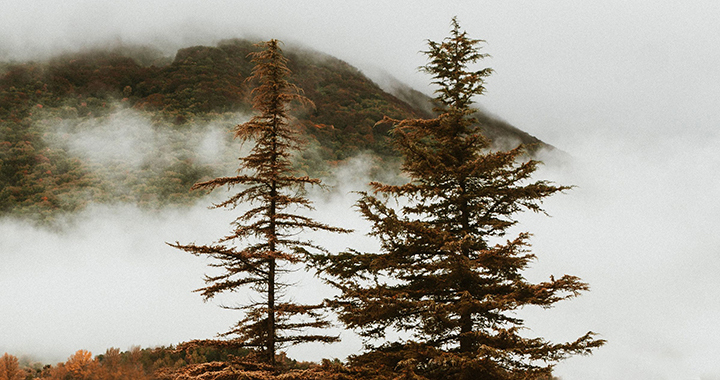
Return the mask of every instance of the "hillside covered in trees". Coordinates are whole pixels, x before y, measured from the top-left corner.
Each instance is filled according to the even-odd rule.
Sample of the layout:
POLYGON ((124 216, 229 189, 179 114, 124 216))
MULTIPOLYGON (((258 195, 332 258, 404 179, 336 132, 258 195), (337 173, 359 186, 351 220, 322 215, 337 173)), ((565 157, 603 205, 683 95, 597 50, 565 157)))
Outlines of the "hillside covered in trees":
MULTIPOLYGON (((214 46, 195 46, 179 50, 174 57, 167 57, 150 47, 127 47, 64 54, 42 62, 0 62, 0 215, 29 218, 41 222, 51 222, 60 215, 83 209, 89 202, 110 203, 127 202, 150 208, 193 204, 199 195, 188 191, 194 182, 234 170, 233 163, 240 148, 232 139, 231 128, 250 118, 250 90, 245 80, 251 73, 252 66, 247 57, 255 48, 250 41, 229 39, 214 46)), ((375 157, 376 171, 397 166, 397 154, 388 144, 388 125, 375 124, 385 116, 396 119, 430 117, 430 98, 409 88, 399 89, 394 96, 385 91, 347 63, 311 50, 289 47, 286 52, 293 81, 316 106, 292 115, 299 120, 304 138, 308 140, 307 148, 293 161, 302 172, 324 177, 341 161, 361 153, 370 153, 375 157)), ((539 140, 503 122, 479 113, 485 134, 492 139, 510 139, 526 143, 544 145, 539 140)))

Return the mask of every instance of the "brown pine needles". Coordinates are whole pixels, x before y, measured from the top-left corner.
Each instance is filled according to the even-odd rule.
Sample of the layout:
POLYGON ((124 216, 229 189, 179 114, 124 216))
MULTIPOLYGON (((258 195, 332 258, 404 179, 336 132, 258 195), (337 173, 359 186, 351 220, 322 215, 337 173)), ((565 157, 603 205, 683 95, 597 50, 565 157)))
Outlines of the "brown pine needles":
MULTIPOLYGON (((236 127, 235 137, 245 141, 253 141, 254 145, 249 154, 242 158, 238 176, 222 177, 195 184, 192 189, 212 190, 224 186, 242 186, 242 190, 214 207, 234 208, 241 204, 252 206, 235 220, 231 233, 212 244, 204 245, 174 243, 170 245, 193 254, 207 256, 215 260, 212 266, 222 268, 224 273, 205 277, 206 286, 198 290, 206 301, 223 292, 247 288, 261 295, 262 300, 237 308, 245 311, 245 317, 222 336, 233 337, 228 344, 259 349, 264 361, 273 367, 278 348, 288 345, 309 342, 333 342, 339 339, 335 336, 304 333, 309 329, 321 329, 329 326, 329 322, 324 318, 322 304, 307 305, 294 303, 283 298, 280 291, 289 285, 282 282, 281 277, 293 265, 303 263, 309 251, 326 251, 318 245, 295 237, 304 230, 317 230, 342 233, 351 231, 318 222, 309 217, 296 213, 298 209, 313 210, 312 204, 304 195, 305 186, 321 185, 319 179, 293 175, 291 155, 302 146, 298 134, 290 122, 289 109, 291 101, 312 106, 311 101, 303 96, 301 90, 287 80, 290 72, 277 40, 271 40, 257 45, 263 50, 249 54, 255 66, 248 80, 258 84, 252 92, 254 109, 258 113, 247 122, 236 127), (245 242, 244 246, 238 246, 237 242, 245 242)), ((216 344, 212 341, 202 341, 201 344, 216 344)))
POLYGON ((480 40, 470 39, 453 18, 451 35, 440 43, 429 41, 429 63, 421 69, 430 74, 438 87, 434 119, 382 120, 394 124, 391 132, 395 145, 404 156, 403 172, 411 179, 405 186, 371 182, 372 192, 363 192, 356 205, 361 214, 372 224, 372 234, 381 242, 378 253, 347 252, 336 255, 316 255, 313 260, 329 282, 343 292, 331 301, 342 322, 366 338, 366 353, 351 358, 352 365, 376 368, 388 378, 429 379, 526 379, 549 378, 554 363, 574 354, 587 354, 604 343, 590 332, 572 342, 557 344, 523 335, 524 321, 513 312, 530 304, 548 308, 558 301, 577 296, 589 286, 569 274, 538 283, 529 282, 522 273, 536 257, 528 251, 528 232, 502 242, 507 230, 517 223, 515 215, 523 211, 544 212, 541 206, 543 198, 571 188, 531 178, 540 162, 525 159, 522 145, 509 151, 493 151, 488 140, 479 132, 471 105, 474 97, 484 93, 484 78, 491 74, 491 69, 471 70, 468 66, 487 56, 479 51, 480 40), (400 331, 411 338, 388 340, 387 330, 400 331), (370 344, 377 340, 384 341, 379 347, 370 344), (400 200, 396 208, 388 200, 400 200))

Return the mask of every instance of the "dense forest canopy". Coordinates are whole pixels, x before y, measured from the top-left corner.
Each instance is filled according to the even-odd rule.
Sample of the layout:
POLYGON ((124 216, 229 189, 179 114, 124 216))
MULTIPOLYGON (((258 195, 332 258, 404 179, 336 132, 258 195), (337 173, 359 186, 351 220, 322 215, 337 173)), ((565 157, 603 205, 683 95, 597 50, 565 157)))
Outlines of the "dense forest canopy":
MULTIPOLYGON (((246 55, 255 49, 251 41, 230 39, 214 46, 197 46, 180 49, 172 59, 149 47, 126 47, 63 54, 44 62, 0 63, 0 215, 12 215, 49 223, 60 215, 82 209, 90 202, 127 202, 150 208, 193 204, 199 195, 187 191, 198 180, 229 173, 238 147, 231 139, 231 128, 250 117, 249 87, 245 81, 253 67, 246 55)), ((375 124, 385 116, 399 119, 429 116, 429 97, 408 88, 401 88, 392 96, 347 63, 311 50, 288 46, 287 53, 292 79, 317 106, 311 111, 301 111, 291 115, 299 120, 308 147, 295 158, 295 166, 303 172, 321 176, 327 175, 337 163, 361 153, 370 152, 376 157, 377 170, 396 160, 397 155, 388 143, 388 125, 375 124)), ((479 113, 488 136, 499 141, 506 139, 544 146, 539 140, 505 123, 479 113)))

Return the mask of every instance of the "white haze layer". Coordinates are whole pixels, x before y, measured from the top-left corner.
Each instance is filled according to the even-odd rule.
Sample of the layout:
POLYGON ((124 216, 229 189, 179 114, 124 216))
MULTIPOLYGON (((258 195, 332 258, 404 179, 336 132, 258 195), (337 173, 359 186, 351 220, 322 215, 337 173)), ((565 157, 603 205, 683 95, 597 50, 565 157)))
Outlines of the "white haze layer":
MULTIPOLYGON (((129 348, 136 345, 147 347, 175 344, 193 339, 208 339, 229 329, 241 316, 238 311, 229 311, 219 307, 241 305, 253 297, 252 293, 241 292, 219 297, 207 303, 191 291, 203 286, 203 275, 217 271, 206 266, 212 261, 196 257, 168 246, 164 242, 210 244, 230 232, 230 222, 243 210, 207 209, 211 201, 207 198, 206 203, 192 208, 161 211, 144 211, 130 205, 116 206, 96 205, 73 217, 67 230, 60 232, 40 228, 12 219, 0 219, 0 248, 3 264, 0 268, 0 329, 3 333, 0 343, 0 351, 27 355, 48 362, 62 361, 77 349, 84 348, 98 355, 110 347, 129 348)), ((343 185, 327 190, 309 189, 322 211, 314 215, 318 220, 359 231, 352 235, 331 235, 319 232, 306 234, 306 238, 320 243, 335 253, 350 246, 376 249, 377 245, 364 236, 368 227, 350 211, 354 197, 347 195, 352 191, 366 188, 360 181, 345 181, 343 185)), ((287 296, 300 302, 317 303, 334 293, 320 281, 301 269, 286 276, 287 282, 296 284, 296 289, 289 290, 287 296)), ((318 360, 323 357, 342 357, 359 349, 359 340, 336 327, 329 333, 346 337, 346 345, 309 345, 313 350, 290 351, 295 358, 318 360), (338 346, 348 350, 338 353, 338 346)), ((367 175, 366 165, 360 160, 351 160, 346 169, 359 179, 367 175)), ((221 188, 212 198, 218 200, 230 194, 221 188)))
MULTIPOLYGON (((542 335, 556 341, 573 340, 591 329, 610 342, 591 357, 573 358, 558 366, 557 373, 567 379, 582 378, 610 379, 620 373, 643 379, 675 379, 690 373, 712 380, 720 373, 720 367, 714 360, 720 353, 713 343, 720 335, 712 326, 720 308, 714 301, 720 296, 716 278, 720 265, 717 249, 720 239, 714 232, 720 210, 714 199, 720 196, 718 179, 703 179, 703 173, 720 170, 720 157, 696 163, 684 144, 641 154, 614 140, 584 144, 572 163, 555 165, 550 157, 537 176, 577 187, 544 203, 552 217, 525 214, 516 230, 533 232, 533 250, 539 257, 527 277, 538 282, 551 275, 574 274, 591 284, 592 290, 575 300, 563 302, 551 310, 529 308, 519 313, 528 319, 529 335, 542 335), (713 192, 703 186, 709 180, 713 192)), ((56 233, 11 220, 0 221, 0 250, 4 259, 0 271, 0 310, 0 331, 4 331, 0 351, 38 355, 47 361, 61 361, 80 347, 98 354, 111 347, 170 345, 191 339, 209 338, 231 326, 239 317, 238 312, 220 309, 219 304, 243 303, 248 297, 243 291, 206 304, 191 290, 201 287, 207 261, 165 246, 166 241, 209 243, 229 231, 229 223, 238 212, 207 210, 201 205, 191 209, 147 213, 131 206, 96 206, 82 213, 69 232, 56 233)), ((349 191, 363 189, 367 168, 362 160, 351 161, 340 176, 350 179, 330 193, 311 192, 320 220, 359 231, 352 235, 310 234, 311 238, 335 252, 351 247, 369 252, 377 249, 377 242, 362 235, 370 228, 351 208, 357 196, 349 191)), ((288 350, 292 357, 305 360, 347 356, 361 348, 354 334, 335 329, 345 340, 339 344, 302 346, 288 350)), ((302 302, 316 302, 334 291, 302 270, 289 278, 299 286, 288 295, 302 302)), ((691 144, 710 157, 718 139, 691 144)))
POLYGON ((184 154, 201 164, 230 166, 238 156, 244 153, 239 142, 233 141, 231 131, 234 126, 248 120, 250 116, 237 114, 226 114, 215 121, 188 125, 182 128, 176 129, 169 125, 154 126, 148 115, 131 109, 120 109, 105 117, 73 120, 65 120, 49 127, 50 132, 55 134, 47 142, 57 148, 64 148, 70 154, 92 165, 107 166, 121 164, 128 169, 138 170, 144 165, 158 165, 167 164, 172 156, 178 157, 184 154))
MULTIPOLYGON (((595 2, 544 0, 529 2, 436 0, 339 2, 316 0, 297 2, 270 0, 259 2, 228 0, 89 1, 5 0, 0 7, 0 59, 39 59, 63 51, 117 43, 159 45, 169 54, 180 47, 234 37, 252 36, 298 41, 357 65, 376 80, 387 73, 429 94, 429 78, 414 69, 424 63, 425 39, 439 40, 447 35, 450 17, 456 15, 470 36, 487 40, 484 50, 493 56, 483 63, 494 69, 481 105, 514 125, 572 154, 573 164, 542 168, 541 177, 578 187, 545 203, 552 218, 528 216, 517 229, 535 233, 532 242, 539 259, 528 276, 539 281, 568 272, 589 281, 592 291, 550 310, 524 310, 532 333, 558 340, 571 340, 591 329, 609 342, 590 357, 573 358, 557 366, 556 373, 564 379, 720 379, 718 312, 719 204, 720 51, 720 2, 709 0, 687 2, 669 1, 611 0, 595 2)), ((201 209, 150 214, 128 207, 89 209, 84 222, 62 236, 7 219, 0 223, 0 351, 25 352, 62 360, 81 347, 99 353, 112 346, 171 344, 186 339, 210 337, 240 318, 189 292, 200 285, 206 261, 169 249, 163 241, 210 241, 228 229, 229 214, 201 209)), ((348 227, 364 225, 349 209, 353 195, 338 202, 317 202, 318 212, 348 227)), ((357 340, 339 345, 292 349, 291 355, 298 358, 342 357, 358 349, 357 340)), ((329 237, 326 245, 363 247, 369 243, 329 237)))

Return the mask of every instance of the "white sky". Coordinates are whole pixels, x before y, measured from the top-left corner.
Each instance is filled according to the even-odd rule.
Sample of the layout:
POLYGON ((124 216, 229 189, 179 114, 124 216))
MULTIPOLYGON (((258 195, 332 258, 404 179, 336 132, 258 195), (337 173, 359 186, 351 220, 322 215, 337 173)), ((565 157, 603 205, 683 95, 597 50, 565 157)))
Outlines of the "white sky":
MULTIPOLYGON (((574 273, 590 283, 593 291, 548 311, 528 311, 529 327, 543 335, 570 340, 591 329, 610 342, 590 357, 574 358, 556 367, 564 379, 720 379, 717 316, 720 309, 720 247, 720 179, 720 106, 720 2, 709 0, 685 1, 457 1, 274 1, 164 0, 158 1, 4 0, 0 6, 0 59, 40 58, 56 51, 115 42, 160 44, 173 48, 234 37, 254 36, 300 42, 354 64, 379 81, 387 73, 429 94, 428 78, 415 70, 424 63, 425 39, 440 40, 448 34, 450 19, 455 15, 472 37, 487 40, 485 51, 493 56, 484 63, 497 71, 488 81, 488 94, 478 102, 496 115, 575 156, 575 164, 561 168, 545 167, 543 177, 579 187, 546 203, 552 218, 528 218, 522 225, 535 234, 533 247, 540 259, 530 275, 574 273)), ((178 217, 148 222, 142 213, 126 209, 109 212, 107 239, 92 224, 82 225, 69 238, 0 222, 0 256, 12 264, 0 266, 0 285, 20 295, 12 298, 0 292, 0 332, 21 331, 23 336, 0 337, 0 351, 20 349, 47 355, 63 347, 62 358, 81 348, 103 351, 107 346, 167 344, 223 330, 237 317, 217 313, 215 305, 201 303, 198 295, 173 293, 178 286, 161 281, 183 273, 195 278, 183 286, 193 289, 204 270, 202 260, 180 260, 160 247, 165 240, 179 240, 197 231, 176 225, 178 217), (60 301, 98 306, 85 336, 70 329, 80 309, 64 308, 60 301), (35 267, 26 257, 42 257, 49 247, 58 254, 35 267), (97 303, 104 297, 124 297, 129 307, 97 303), (60 253, 77 259, 75 270, 60 262, 60 253), (152 286, 152 300, 131 297, 152 286), (95 242, 115 239, 114 248, 96 248, 95 242), (110 325, 122 332, 99 339, 110 325), (134 310, 151 311, 145 324, 134 310), (97 278, 82 273, 103 266, 97 278), (123 288, 123 280, 139 283, 138 288, 123 288), (25 289, 15 281, 20 274, 28 280, 25 289), (30 235, 30 245, 11 238, 30 235), (138 330, 137 336, 119 326, 126 324, 138 330), (168 265, 163 276, 152 265, 168 265), (213 326, 190 326, 199 319, 213 326), (82 302, 82 292, 90 292, 89 303, 82 302), (106 326, 97 322, 98 316, 109 320, 106 326), (54 278, 56 272, 75 276, 54 278), (148 246, 153 254, 140 254, 148 246), (176 317, 184 309, 188 317, 176 317)), ((354 346, 349 343, 322 351, 342 355, 354 346)), ((297 356, 314 351, 300 349, 297 356)))

